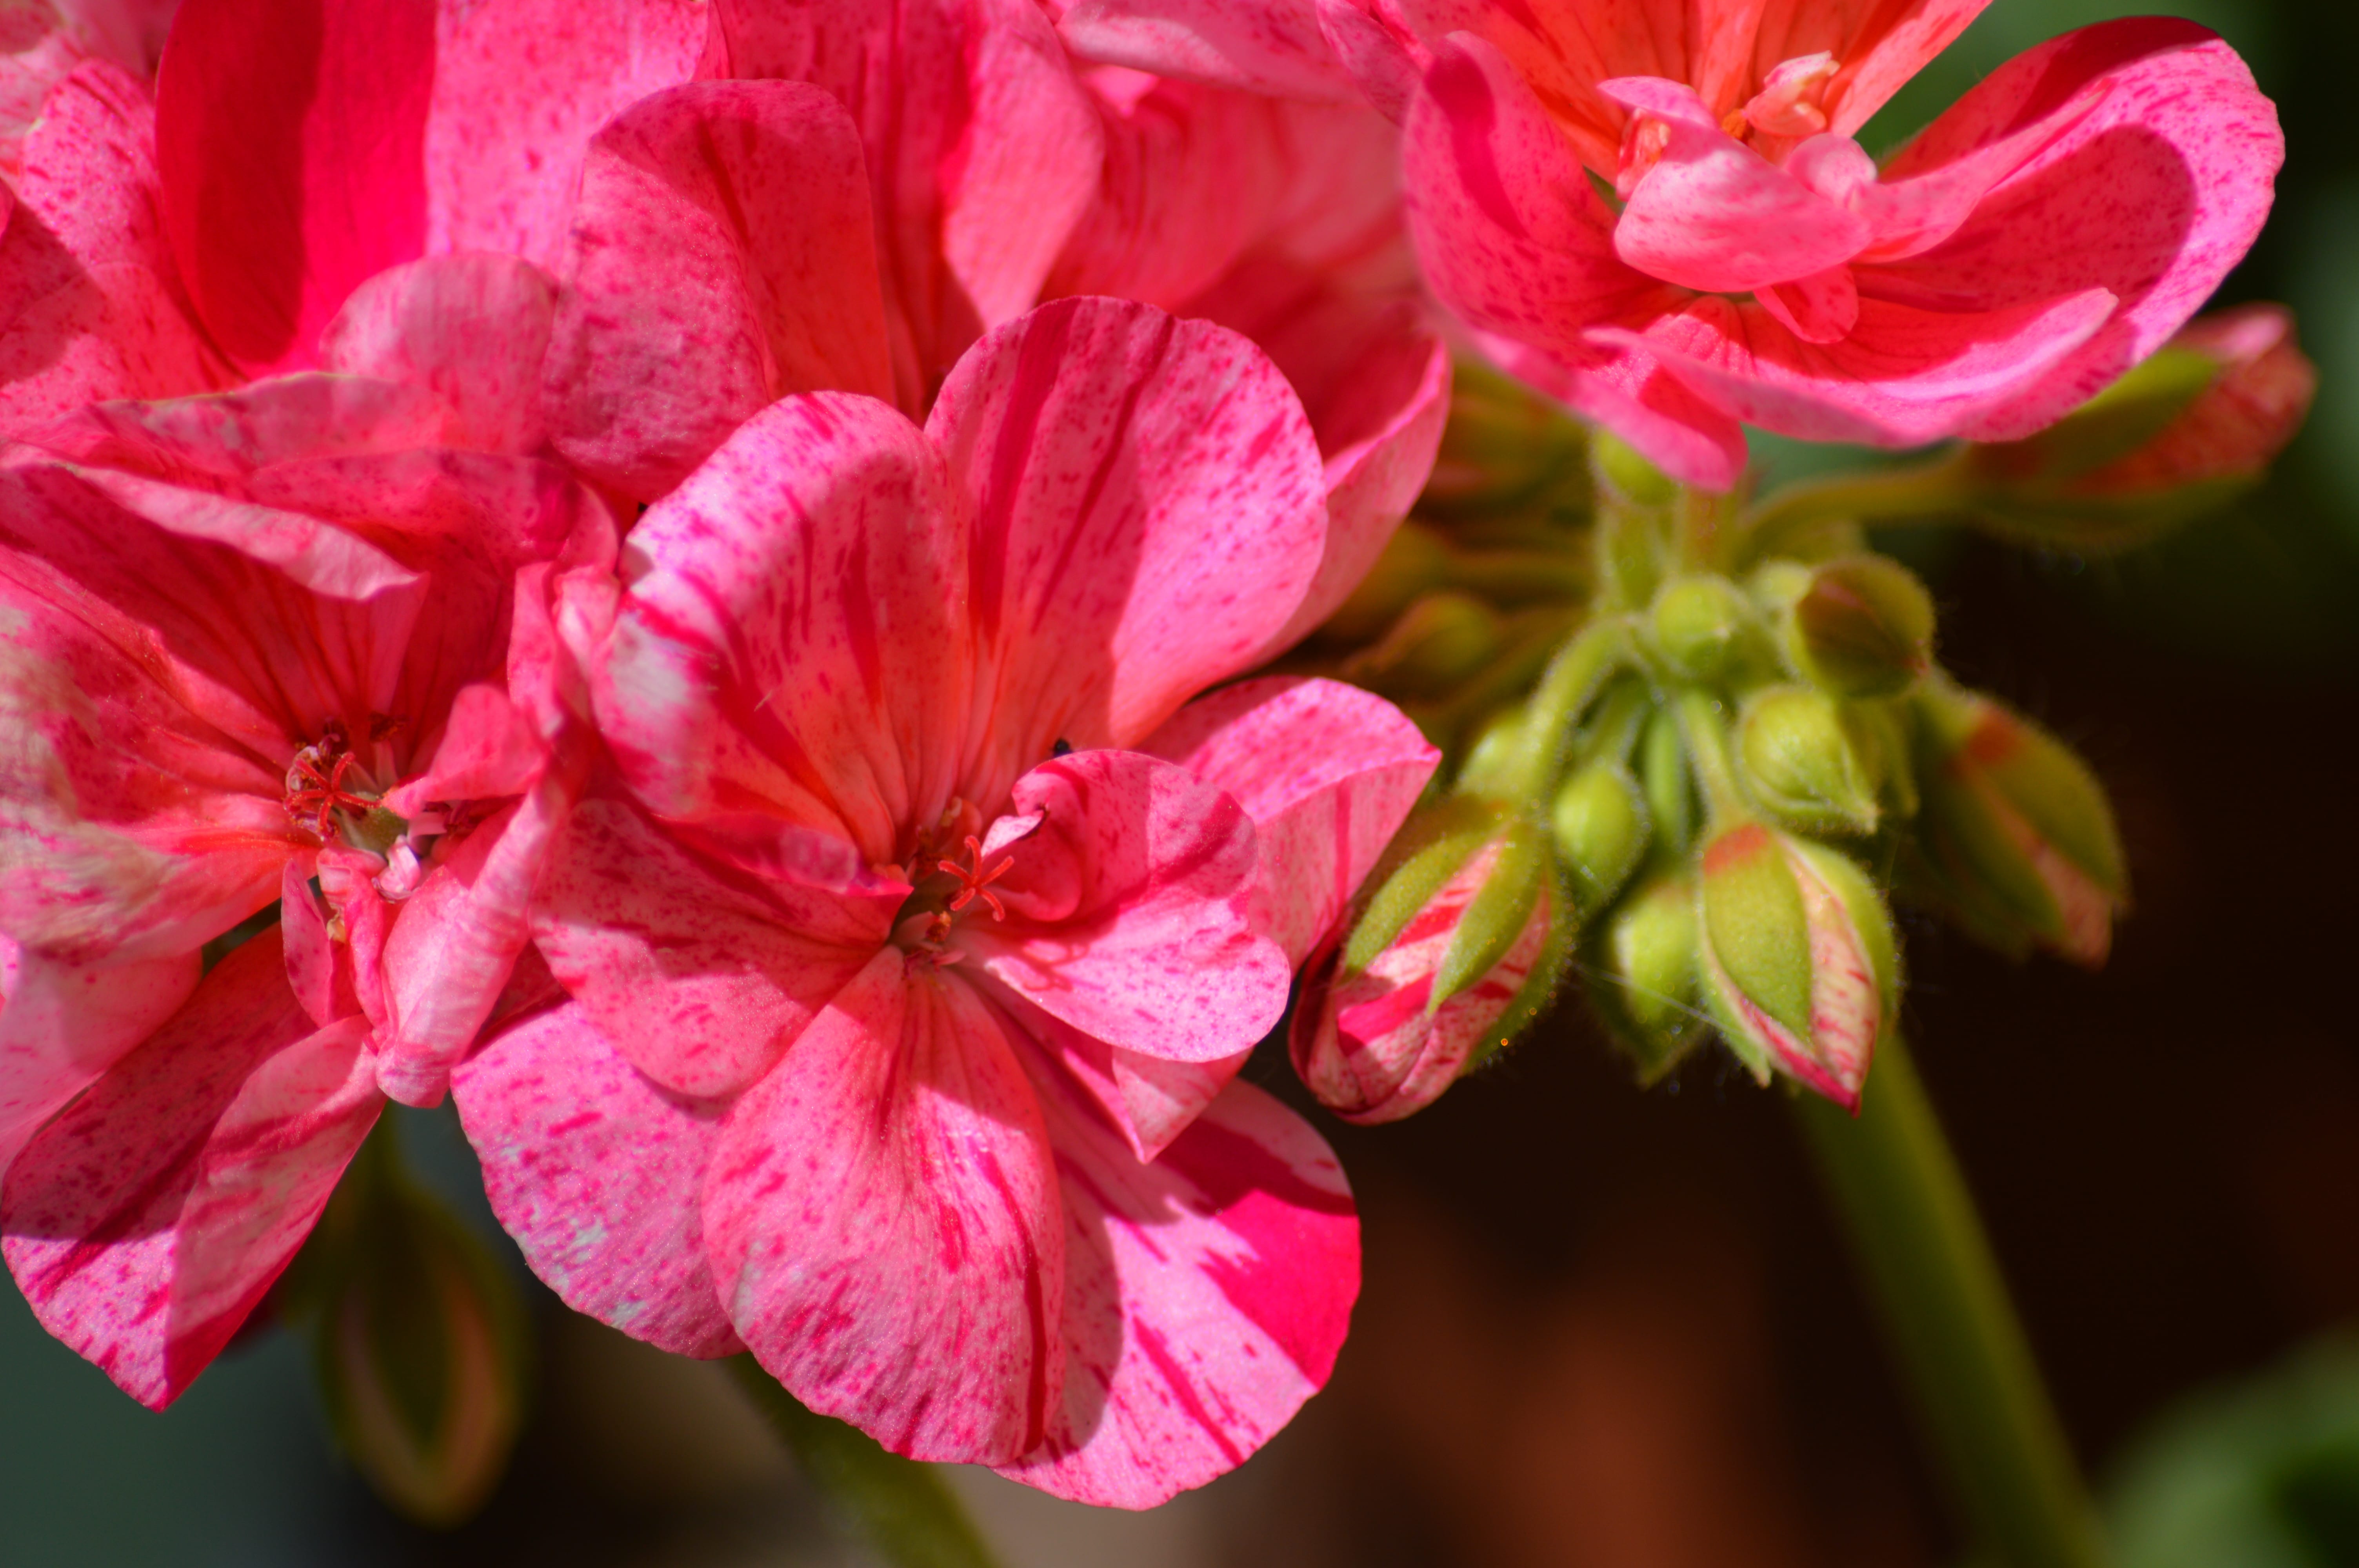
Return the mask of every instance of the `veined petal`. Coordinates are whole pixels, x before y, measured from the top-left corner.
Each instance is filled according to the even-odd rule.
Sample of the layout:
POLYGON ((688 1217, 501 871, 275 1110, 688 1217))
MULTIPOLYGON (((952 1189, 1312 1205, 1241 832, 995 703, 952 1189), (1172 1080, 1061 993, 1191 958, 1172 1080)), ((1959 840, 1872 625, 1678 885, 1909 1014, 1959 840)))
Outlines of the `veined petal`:
POLYGON ((1940 169, 2051 115, 2071 123, 1992 188, 1948 240, 1919 255, 1861 271, 1862 294, 1932 309, 1997 312, 2102 287, 2121 302, 2104 328, 2014 398, 1958 432, 1978 440, 2016 439, 2049 424, 2162 345, 2202 303, 2249 247, 2268 213, 2284 146, 2275 111, 2233 51, 2203 28, 2172 18, 2141 18, 2098 25, 2052 40, 2014 59, 1971 92, 1889 164, 1886 178, 1902 181, 1940 169))
POLYGON ((1034 1045, 1026 1051, 1057 1153, 1065 1217, 1065 1393, 1044 1442, 1002 1473, 1056 1495, 1108 1507, 1148 1508, 1235 1467, 1266 1442, 1329 1377, 1358 1290, 1359 1234, 1351 1195, 1333 1155, 1307 1123, 1252 1086, 1234 1082, 1153 1163, 1142 1163, 1099 1108, 1105 1087, 1085 1088, 1075 1066, 1034 1045))
POLYGON ((1005 924, 970 914, 954 940, 982 969, 1022 998, 1094 1038, 1140 1053, 1187 1061, 1211 1061, 1251 1047, 1283 1014, 1290 973, 1284 951, 1255 929, 1249 914, 1256 868, 1254 826, 1234 800, 1185 769, 1139 753, 1093 750, 1053 760, 1022 776, 1012 790, 1015 811, 1044 815, 1040 827, 1010 851, 1010 872, 995 889, 1008 907, 1005 924))
POLYGON ((540 379, 556 305, 554 282, 538 267, 508 255, 437 256, 389 269, 357 287, 322 331, 319 356, 328 371, 426 387, 455 416, 445 435, 450 443, 488 451, 527 453, 540 447, 545 435, 540 379))
POLYGON ((1330 681, 1271 676, 1230 687, 1193 701, 1143 743, 1143 750, 1173 762, 1235 800, 1256 825, 1255 927, 1278 943, 1291 967, 1299 966, 1326 935, 1415 803, 1440 756, 1400 711, 1373 694, 1330 681))
POLYGON ((868 189, 856 128, 825 91, 800 82, 731 81, 683 85, 636 103, 599 133, 587 154, 545 384, 553 432, 560 449, 601 480, 645 501, 669 491, 754 414, 787 394, 834 389, 889 398, 893 387, 868 189))
POLYGON ((929 421, 928 434, 973 511, 967 597, 983 664, 973 716, 973 800, 993 800, 1060 739, 1080 749, 1134 743, 1195 692, 1245 666, 1290 617, 1315 574, 1324 544, 1323 481, 1315 438, 1298 400, 1272 363, 1245 339, 1205 322, 1178 320, 1145 306, 1088 297, 1057 301, 992 334, 960 363, 929 421))
POLYGON ((147 1037, 186 1001, 200 979, 200 957, 193 950, 160 958, 92 968, 60 965, 0 936, 0 1173, 51 1115, 147 1037))
POLYGON ((582 1007, 569 1005, 533 1018, 498 1036, 451 1075, 452 1091, 467 1137, 482 1157, 486 1194, 503 1227, 516 1239, 533 1271, 571 1306, 637 1338, 681 1355, 712 1358, 743 1349, 723 1310, 702 1241, 701 1200, 704 1173, 719 1135, 723 1108, 668 1094, 634 1069, 595 1029, 582 1007))
POLYGON ((55 1119, 17 1157, 0 1193, 1 1251, 43 1325, 151 1408, 168 1406, 218 1353, 295 1253, 380 1109, 360 1017, 316 1028, 285 985, 277 933, 267 931, 230 955, 179 1012, 55 1119))
POLYGON ((627 1061, 669 1090, 697 1098, 735 1093, 766 1072, 884 942, 904 887, 881 894, 853 892, 839 876, 864 871, 847 846, 801 834, 810 862, 799 885, 776 863, 761 876, 728 875, 725 866, 692 853, 628 803, 594 797, 574 807, 553 848, 534 913, 534 938, 557 979, 582 1005, 586 1017, 627 1061))
POLYGON ((731 1319, 765 1368, 810 1408, 859 1424, 893 1451, 923 1459, 1006 1463, 1041 1443, 1063 1392, 1064 1231, 1041 1114, 1001 1022, 962 980, 888 946, 808 1030, 773 1072, 733 1107, 707 1176, 704 1213, 708 1245, 731 1319))
POLYGON ((784 400, 750 421, 693 477, 639 520, 625 554, 627 589, 603 665, 592 676, 599 726, 636 791, 662 816, 683 819, 759 806, 789 821, 853 841, 871 863, 897 862, 903 827, 937 817, 956 785, 973 676, 965 578, 970 529, 929 442, 890 406, 870 399, 826 394, 784 400))
POLYGON ((1082 59, 1231 89, 1313 102, 1353 102, 1358 94, 1323 35, 1314 0, 1073 0, 1052 5, 1064 41, 1082 59))
MULTIPOLYGON (((425 187, 426 247, 429 253, 473 252, 510 254, 544 268, 553 268, 563 250, 585 146, 602 125, 639 100, 697 76, 708 61, 712 19, 707 0, 605 0, 591 8, 565 0, 506 0, 492 5, 438 0, 432 80, 420 153, 425 187)), ((342 0, 364 8, 377 0, 342 0)))

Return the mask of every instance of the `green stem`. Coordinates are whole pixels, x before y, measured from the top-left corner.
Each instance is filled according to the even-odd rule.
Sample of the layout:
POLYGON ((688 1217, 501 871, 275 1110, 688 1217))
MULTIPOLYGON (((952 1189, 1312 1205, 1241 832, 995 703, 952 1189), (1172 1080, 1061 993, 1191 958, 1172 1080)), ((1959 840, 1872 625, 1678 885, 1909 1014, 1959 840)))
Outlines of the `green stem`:
POLYGON ((1873 1294, 1887 1338, 1961 1509, 1995 1562, 2008 1568, 2104 1568, 2107 1559, 2098 1523, 1958 1168, 1908 1054, 1896 1034, 1880 1044, 1862 1111, 1855 1119, 1813 1095, 1798 1098, 1796 1111, 1873 1294))
POLYGON ((1910 467, 1843 474, 1777 489, 1750 510, 1738 529, 1754 558, 1779 553, 1780 542, 1810 526, 1833 520, 1882 524, 1929 521, 1955 514, 1967 497, 1963 449, 1910 467))
POLYGON ((788 1448, 801 1474, 861 1530, 886 1560, 903 1568, 994 1568, 994 1559, 959 1502, 930 1465, 890 1454, 866 1434, 842 1422, 813 1412, 790 1395, 747 1354, 731 1357, 729 1368, 788 1448))
POLYGON ((1753 813, 1739 784, 1730 753, 1727 730, 1720 706, 1708 693, 1690 687, 1679 691, 1673 705, 1705 805, 1707 818, 1713 830, 1750 817, 1753 813))

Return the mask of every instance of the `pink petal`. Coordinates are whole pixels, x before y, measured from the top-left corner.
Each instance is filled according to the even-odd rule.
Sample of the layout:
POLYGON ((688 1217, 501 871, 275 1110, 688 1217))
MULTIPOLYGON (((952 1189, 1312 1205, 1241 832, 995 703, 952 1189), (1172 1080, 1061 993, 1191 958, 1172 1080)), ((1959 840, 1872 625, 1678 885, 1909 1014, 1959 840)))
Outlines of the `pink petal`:
POLYGON ((554 285, 539 269, 509 256, 476 255, 435 257, 386 270, 356 287, 321 333, 319 357, 326 370, 427 387, 455 416, 444 438, 452 445, 521 454, 537 449, 544 438, 540 378, 556 305, 554 285))
POLYGON ((631 1068, 574 1005, 539 1015, 500 1035, 451 1074, 451 1087, 465 1133, 482 1158, 485 1191, 503 1227, 516 1238, 532 1270, 571 1307, 666 1350, 703 1358, 733 1354, 744 1347, 723 1314, 704 1247, 701 1214, 704 1173, 720 1134, 720 1110, 669 1095, 631 1068))
POLYGON ((1299 100, 1352 102, 1356 91, 1323 37, 1314 0, 1077 0, 1061 7, 1059 27, 1066 42, 1081 58, 1166 76, 1299 100))
POLYGON ((1120 1099, 1118 1120, 1137 1159, 1154 1161, 1214 1102, 1252 1056, 1252 1048, 1207 1062, 1181 1062, 1113 1047, 1107 1051, 1112 1078, 1120 1099))
POLYGON ((1824 105, 1832 132, 1845 136, 1855 133, 1908 81, 1962 33, 1989 4, 1989 0, 1913 0, 1897 7, 1874 0, 1839 0, 1835 5, 1814 1, 1778 6, 1774 16, 1765 17, 1754 57, 1760 67, 1825 49, 1834 53, 1840 68, 1824 91, 1824 105))
POLYGON ((661 815, 682 819, 756 804, 785 819, 856 844, 869 862, 897 863, 903 826, 938 818, 956 785, 970 710, 972 635, 967 625, 968 531, 959 499, 945 484, 940 462, 921 433, 886 404, 832 393, 782 401, 750 421, 693 477, 647 513, 630 535, 625 596, 604 665, 593 674, 598 724, 636 791, 661 815))
POLYGON ((388 1017, 378 1033, 379 1086, 389 1098, 412 1106, 439 1104, 451 1071, 476 1041, 531 935, 530 907, 566 807, 562 791, 551 782, 451 844, 447 838, 439 844, 423 883, 402 905, 382 953, 388 1017))
POLYGON ((831 388, 889 397, 892 383, 867 186, 856 127, 826 92, 799 82, 701 82, 656 94, 619 115, 590 146, 564 276, 565 289, 546 373, 550 420, 560 449, 601 481, 644 500, 668 492, 750 416, 784 395, 831 388))
POLYGON ((1801 438, 1906 447, 1942 438, 2033 389, 2105 325, 2114 308, 2112 295, 2094 290, 1984 313, 1930 310, 1864 297, 1851 335, 1839 343, 1815 344, 1801 340, 1760 309, 1706 297, 1642 335, 1606 328, 1594 334, 1602 341, 1648 351, 1685 384, 1747 423, 1801 438))
POLYGON ((957 978, 888 946, 807 1032, 771 1074, 734 1106, 712 1159, 704 1204, 708 1245, 731 1318, 764 1367, 810 1408, 853 1422, 894 1451, 924 1459, 1004 1463, 1038 1445, 1062 1398, 1063 1241, 1049 1144, 1031 1089, 997 1017, 957 978))
POLYGON ((1299 965, 1329 931, 1410 810, 1440 761, 1440 754, 1397 708, 1369 693, 1332 681, 1271 677, 1231 686, 1191 703, 1145 741, 1142 749, 1177 763, 1235 800, 1255 823, 1256 840, 1255 925, 1279 944, 1291 968, 1299 965))
POLYGON ((299 1248, 381 1108, 364 1044, 367 1023, 353 1017, 316 1031, 281 979, 279 943, 268 931, 231 954, 177 1014, 27 1145, 11 1168, 0 1201, 7 1263, 43 1325, 145 1404, 160 1410, 179 1395, 232 1336, 299 1248))
POLYGON ((434 0, 372 0, 367 5, 311 0, 195 0, 178 16, 157 83, 157 135, 164 220, 181 279, 212 340, 249 373, 315 363, 316 337, 360 281, 422 253, 428 224, 422 144, 432 95, 437 25, 434 0))
POLYGON ((1866 246, 1874 232, 1864 219, 1839 205, 1714 126, 1700 126, 1684 120, 1664 120, 1669 137, 1658 161, 1636 185, 1614 231, 1614 249, 1624 262, 1655 277, 1706 292, 1741 293, 1809 276, 1846 262, 1866 246))
POLYGON ((1861 271, 1863 295, 1950 310, 2023 310, 2085 290, 2105 288, 2122 301, 2117 314, 2068 358, 1962 433, 1979 440, 2017 438, 2047 424, 2160 346, 2190 317, 2247 250, 2267 214, 2284 147, 2275 112, 2235 54, 2201 27, 2171 18, 2105 23, 2049 41, 1994 73, 1892 161, 1886 177, 1898 180, 1940 168, 2044 116, 2077 119, 1993 188, 1949 240, 1919 256, 1861 271))
POLYGON ((1099 1110, 1104 1085, 1085 1087, 1078 1067, 1035 1046, 1026 1051, 1058 1158, 1066 1222, 1065 1395, 1044 1443, 1002 1472, 1059 1496, 1104 1506, 1148 1508, 1237 1466, 1274 1433, 1329 1377, 1358 1290, 1359 1235, 1350 1193, 1333 1155, 1309 1125, 1256 1088, 1234 1083, 1153 1163, 1141 1163, 1099 1110))
POLYGON ((1610 352, 1585 334, 1596 323, 1621 322, 1637 329, 1679 308, 1687 296, 1625 265, 1613 252, 1614 214, 1596 195, 1562 131, 1495 49, 1462 37, 1445 45, 1412 103, 1404 127, 1403 157, 1410 229, 1430 282, 1444 303, 1502 343, 1486 345, 1507 370, 1605 425, 1677 478, 1709 486, 1726 486, 1745 462, 1742 433, 1733 418, 1661 372, 1650 355, 1610 352))
POLYGON ((895 393, 906 411, 921 415, 951 368, 980 334, 1029 309, 1074 225, 1096 195, 1103 140, 1097 111, 1077 82, 1060 43, 1035 0, 832 0, 792 7, 725 0, 719 5, 735 75, 808 81, 829 90, 852 112, 866 151, 894 345, 895 393))
POLYGON ((1843 341, 1856 327, 1859 312, 1859 298, 1852 267, 1839 265, 1821 273, 1762 288, 1756 295, 1756 304, 1805 343, 1827 344, 1843 341))
MULTIPOLYGON (((970 611, 983 655, 984 703, 996 716, 986 766, 998 788, 1063 740, 1079 749, 1132 743, 1198 690, 1243 668, 1287 622, 1314 577, 1323 547, 1322 476, 1314 437, 1298 401, 1274 365, 1244 338, 1204 322, 1179 321, 1144 305, 1076 298, 1046 306, 984 340, 945 386, 927 431, 974 511, 970 611)), ((994 788, 977 786, 972 798, 997 799, 994 788)))
POLYGON ((417 817, 433 803, 503 797, 524 793, 540 778, 549 763, 549 748, 528 719, 497 686, 476 682, 461 687, 453 697, 431 761, 424 770, 384 795, 385 808, 406 817, 417 817))
MULTIPOLYGON (((582 1006, 586 1019, 634 1065, 673 1092, 701 1098, 738 1092, 768 1069, 886 939, 899 896, 854 895, 817 860, 840 847, 825 840, 803 846, 814 858, 813 871, 798 884, 776 866, 754 880, 691 851, 623 802, 592 798, 576 807, 553 849, 534 914, 536 941, 559 980, 582 1006)), ((862 870, 848 851, 839 857, 854 875, 862 870)))
POLYGON ((554 268, 562 251, 586 146, 602 125, 642 98, 692 79, 707 60, 712 21, 702 0, 608 0, 590 8, 568 0, 506 0, 495 5, 461 4, 438 3, 432 85, 422 146, 426 202, 426 247, 430 253, 484 252, 514 255, 542 268, 554 268))
POLYGON ((200 971, 199 954, 190 951, 162 958, 89 969, 60 965, 0 936, 0 1173, 51 1116, 174 1013, 196 988, 200 971))
POLYGON ((50 91, 25 140, 5 235, 0 235, 0 435, 13 437, 86 402, 111 398, 163 396, 204 390, 227 373, 196 332, 168 278, 172 272, 157 209, 153 114, 143 92, 111 67, 89 63, 50 91))
POLYGON ((1053 760, 1018 778, 1012 793, 1015 812, 1044 814, 1043 824, 1012 851, 1008 876, 995 887, 1009 913, 1005 924, 969 914, 953 939, 984 971, 1038 1007, 1093 1037, 1136 1052, 1183 1061, 1207 1061, 1250 1048, 1284 1013, 1290 968, 1281 948, 1255 929, 1249 914, 1256 866, 1254 827, 1234 801, 1182 768, 1137 753, 1093 751, 1053 760))

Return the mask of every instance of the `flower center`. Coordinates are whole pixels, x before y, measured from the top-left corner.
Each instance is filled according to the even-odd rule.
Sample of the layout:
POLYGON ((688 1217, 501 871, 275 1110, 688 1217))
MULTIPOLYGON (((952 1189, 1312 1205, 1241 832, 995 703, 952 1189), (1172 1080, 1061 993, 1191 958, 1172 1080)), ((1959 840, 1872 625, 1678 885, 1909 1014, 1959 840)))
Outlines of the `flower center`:
MULTIPOLYGON (((283 805, 292 821, 325 843, 337 839, 382 855, 408 832, 408 821, 378 805, 385 788, 354 749, 342 722, 331 719, 321 728, 320 739, 296 752, 286 774, 283 805)), ((406 720, 391 716, 373 715, 369 725, 373 752, 385 754, 388 739, 406 726, 406 720)))

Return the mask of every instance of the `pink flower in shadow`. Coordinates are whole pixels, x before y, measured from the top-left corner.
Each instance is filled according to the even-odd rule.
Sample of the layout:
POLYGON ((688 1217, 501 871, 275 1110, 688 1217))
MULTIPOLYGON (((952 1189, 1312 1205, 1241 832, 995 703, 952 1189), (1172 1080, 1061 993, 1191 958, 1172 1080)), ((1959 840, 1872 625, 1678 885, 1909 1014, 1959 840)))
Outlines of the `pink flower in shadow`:
POLYGON ((788 397, 750 420, 634 528, 590 688, 613 764, 563 830, 536 919, 536 940, 571 1000, 493 1040, 453 1080, 495 1207, 538 1271, 573 1305, 661 1346, 707 1356, 747 1346, 799 1398, 921 1458, 980 1462, 1069 1498, 1146 1507, 1238 1464, 1327 1377, 1357 1287, 1357 1226, 1340 1169, 1311 1129, 1234 1074, 1285 1009, 1290 970, 1334 919, 1435 765, 1433 751, 1385 703, 1331 683, 1266 679, 1189 699, 1251 664, 1312 583, 1323 551, 1322 466, 1308 419, 1273 365, 1240 336, 1134 304, 1083 298, 1046 306, 984 337, 952 372, 922 429, 885 402, 835 392, 788 397))

